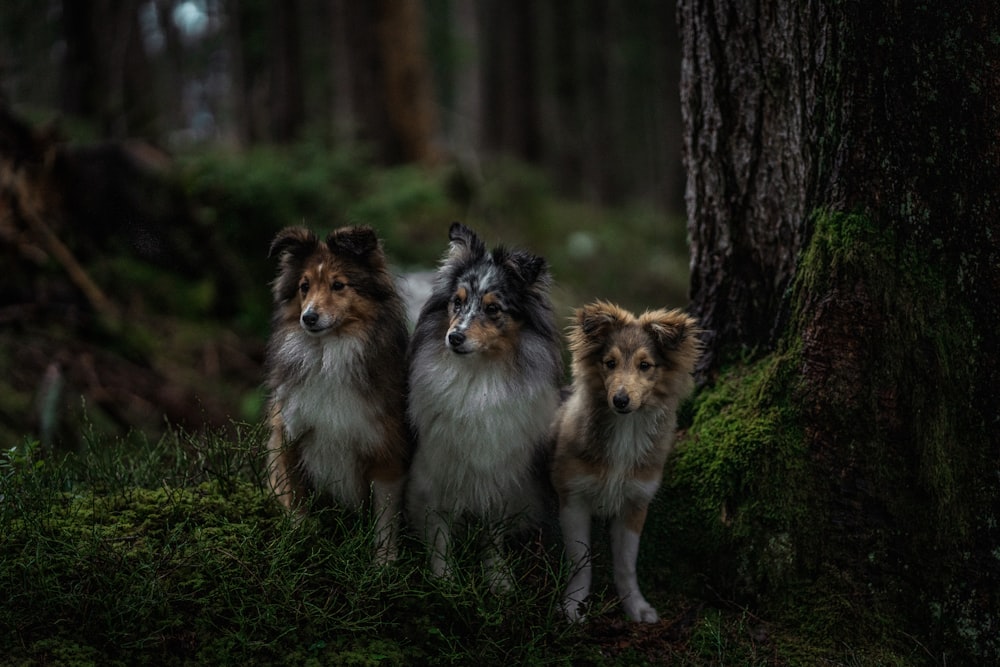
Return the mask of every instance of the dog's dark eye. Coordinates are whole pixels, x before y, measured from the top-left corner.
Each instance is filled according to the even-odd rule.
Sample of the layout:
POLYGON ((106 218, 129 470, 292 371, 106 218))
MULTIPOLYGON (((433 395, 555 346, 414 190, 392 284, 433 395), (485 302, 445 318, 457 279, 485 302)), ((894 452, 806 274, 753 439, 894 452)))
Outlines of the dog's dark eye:
POLYGON ((484 309, 486 314, 490 316, 494 316, 500 313, 501 310, 498 304, 492 303, 487 305, 486 305, 484 309))
POLYGON ((302 295, 304 295, 308 293, 310 286, 308 281, 305 281, 300 284, 299 288, 302 295))
POLYGON ((346 285, 341 281, 338 280, 333 282, 331 287, 335 291, 339 291, 344 289, 346 285))
POLYGON ((463 303, 461 298, 456 296, 452 301, 452 306, 456 311, 461 310, 463 303))
POLYGON ((639 365, 639 370, 644 372, 650 370, 653 366, 653 364, 647 361, 642 361, 639 365))
POLYGON ((615 360, 613 359, 609 359, 605 361, 605 365, 607 369, 611 370, 615 369, 617 364, 615 360))

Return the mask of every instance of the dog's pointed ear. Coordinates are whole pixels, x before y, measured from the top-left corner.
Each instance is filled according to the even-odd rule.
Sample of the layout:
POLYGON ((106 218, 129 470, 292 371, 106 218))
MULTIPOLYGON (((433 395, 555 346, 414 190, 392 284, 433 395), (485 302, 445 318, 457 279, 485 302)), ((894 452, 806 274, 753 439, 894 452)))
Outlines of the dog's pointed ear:
POLYGON ((477 259, 485 253, 485 244, 472 230, 459 222, 452 222, 449 231, 449 250, 447 259, 451 262, 477 259))
POLYGON ((278 275, 272 286, 272 291, 276 304, 285 303, 294 298, 298 290, 298 284, 303 264, 311 253, 315 251, 319 243, 317 236, 312 232, 304 227, 287 227, 279 232, 273 240, 269 249, 269 257, 279 257, 278 275))
POLYGON ((653 339, 658 349, 664 354, 678 349, 690 338, 697 334, 697 328, 696 321, 679 310, 658 310, 645 313, 641 319, 643 327, 653 339))
POLYGON ((312 249, 318 241, 316 235, 304 227, 285 227, 275 236, 269 248, 268 258, 278 257, 293 256, 312 249))
POLYGON ((542 276, 547 274, 547 263, 545 259, 527 252, 517 250, 506 252, 498 249, 494 259, 499 263, 520 282, 526 287, 532 287, 542 276))
POLYGON ((604 338, 610 330, 616 326, 620 326, 626 323, 626 319, 620 309, 612 304, 599 301, 587 305, 577 310, 575 316, 580 332, 589 339, 604 338))
POLYGON ((378 238, 373 229, 367 226, 358 226, 354 227, 345 227, 336 230, 327 236, 326 243, 331 252, 337 255, 345 255, 360 259, 368 258, 378 247, 378 238))

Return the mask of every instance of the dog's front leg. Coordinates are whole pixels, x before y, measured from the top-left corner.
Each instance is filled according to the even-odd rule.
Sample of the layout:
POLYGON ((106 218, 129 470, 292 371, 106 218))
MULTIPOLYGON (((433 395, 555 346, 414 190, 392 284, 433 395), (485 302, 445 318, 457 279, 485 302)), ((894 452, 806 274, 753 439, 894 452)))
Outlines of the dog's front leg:
POLYGON ((398 532, 400 501, 404 480, 400 477, 392 480, 382 480, 376 479, 372 481, 373 507, 375 514, 375 533, 376 547, 375 558, 377 563, 386 564, 395 561, 398 556, 398 532))
POLYGON ((483 545, 486 551, 484 563, 491 591, 497 596, 508 592, 513 588, 513 575, 508 561, 504 553, 504 546, 505 526, 502 522, 487 528, 483 540, 483 545))
POLYGON ((267 459, 268 482, 271 489, 285 508, 290 510, 302 498, 297 498, 297 489, 292 476, 293 458, 289 449, 290 445, 286 441, 284 432, 285 428, 281 413, 280 403, 272 407, 270 419, 271 423, 271 431, 266 450, 267 459))
POLYGON ((429 545, 431 550, 430 559, 430 570, 433 576, 437 577, 452 578, 452 573, 450 563, 449 564, 451 540, 449 520, 439 512, 431 510, 425 520, 424 531, 425 543, 429 545))
POLYGON ((636 566, 641 533, 645 521, 647 509, 646 505, 638 506, 630 504, 626 507, 621 515, 614 517, 611 528, 612 552, 614 567, 614 579, 617 591, 629 620, 650 623, 658 622, 659 618, 657 612, 646 600, 641 592, 637 581, 636 566))
POLYGON ((560 521, 566 554, 571 568, 571 573, 562 604, 565 615, 572 622, 582 621, 584 616, 580 608, 590 592, 592 575, 590 550, 591 512, 586 500, 574 495, 569 495, 562 503, 560 510, 560 521))

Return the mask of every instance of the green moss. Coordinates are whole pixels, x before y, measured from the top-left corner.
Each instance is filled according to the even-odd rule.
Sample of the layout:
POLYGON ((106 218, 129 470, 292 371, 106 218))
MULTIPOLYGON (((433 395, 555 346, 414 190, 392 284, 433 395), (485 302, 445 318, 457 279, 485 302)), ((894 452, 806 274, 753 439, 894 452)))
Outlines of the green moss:
POLYGON ((856 331, 866 348, 865 385, 845 394, 850 399, 840 406, 845 419, 855 425, 844 432, 858 434, 861 427, 869 430, 868 478, 887 491, 884 499, 895 515, 906 519, 914 532, 929 532, 926 539, 947 544, 967 533, 975 519, 967 514, 963 484, 981 462, 971 459, 980 448, 967 446, 967 438, 984 438, 982 422, 972 413, 968 393, 976 373, 978 340, 973 318, 962 297, 958 267, 943 265, 933 243, 922 247, 913 239, 902 239, 887 226, 878 226, 866 216, 820 211, 814 215, 814 238, 803 258, 794 290, 796 309, 791 337, 801 336, 801 327, 815 315, 817 295, 857 293, 871 308, 871 331, 856 331), (909 486, 899 477, 913 474, 917 495, 931 500, 917 501, 922 512, 915 512, 910 494, 899 495, 896 490, 909 486))
POLYGON ((694 404, 694 422, 672 458, 655 511, 656 534, 663 534, 670 550, 677 550, 680 563, 698 564, 684 572, 676 568, 674 574, 687 578, 686 587, 700 580, 739 594, 785 591, 798 574, 803 541, 810 524, 803 439, 797 410, 789 400, 795 385, 796 350, 792 349, 749 365, 735 365, 722 375, 714 387, 701 393, 694 404))
MULTIPOLYGON (((672 458, 651 524, 670 565, 669 584, 682 590, 710 590, 752 602, 831 648, 846 635, 867 646, 882 646, 887 663, 906 661, 918 643, 957 655, 988 656, 998 651, 989 630, 997 620, 989 610, 991 594, 976 598, 975 586, 966 582, 973 567, 996 570, 986 545, 996 532, 996 492, 984 423, 968 395, 976 377, 979 339, 962 293, 960 268, 941 264, 933 244, 922 245, 874 223, 871 217, 820 211, 812 218, 814 230, 790 293, 791 325, 773 353, 723 369, 714 385, 702 390, 693 403, 691 425, 672 458), (832 353, 829 345, 847 346, 832 353)), ((990 588, 988 573, 977 581, 990 588)))

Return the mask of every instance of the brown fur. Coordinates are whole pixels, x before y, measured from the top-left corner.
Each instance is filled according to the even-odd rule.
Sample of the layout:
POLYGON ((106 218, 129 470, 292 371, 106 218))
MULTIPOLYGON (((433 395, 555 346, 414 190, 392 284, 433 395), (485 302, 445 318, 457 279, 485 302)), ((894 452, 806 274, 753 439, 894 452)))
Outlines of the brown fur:
MULTIPOLYGON (((585 529, 583 517, 593 514, 613 517, 617 529, 633 534, 636 541, 642 530, 650 501, 659 484, 665 461, 674 444, 677 405, 694 387, 691 375, 701 350, 696 322, 679 310, 650 310, 638 316, 607 302, 595 302, 577 310, 568 334, 573 370, 572 393, 557 414, 552 479, 559 496, 567 546, 577 567, 583 567, 580 544, 589 549, 589 518, 585 529)), ((625 572, 618 593, 633 600, 625 605, 633 620, 651 620, 656 613, 641 596, 634 578, 634 557, 630 564, 616 554, 616 573, 625 572)), ((567 590, 566 614, 578 619, 575 592, 567 590)), ((583 578, 573 577, 579 590, 589 591, 589 568, 583 578)))
POLYGON ((268 348, 271 435, 268 447, 270 484, 286 507, 296 506, 310 489, 328 493, 341 503, 366 504, 373 499, 377 511, 392 515, 378 518, 383 558, 395 556, 395 524, 401 491, 411 453, 411 439, 405 419, 407 337, 404 310, 375 233, 368 227, 340 228, 321 241, 306 228, 294 227, 281 231, 272 243, 271 254, 280 257, 279 274, 273 285, 275 308, 273 331, 268 348))

